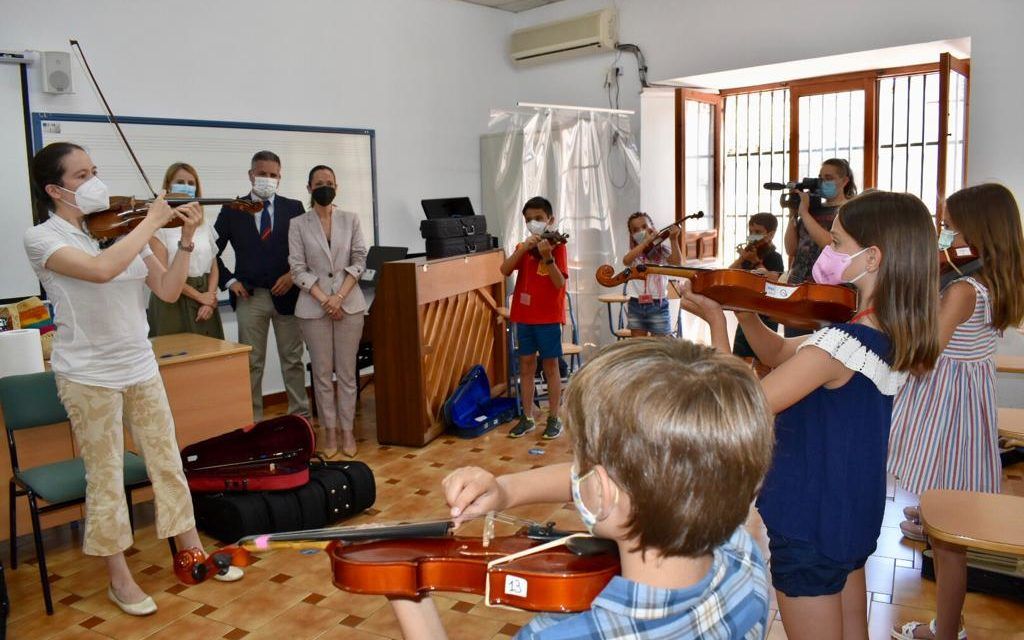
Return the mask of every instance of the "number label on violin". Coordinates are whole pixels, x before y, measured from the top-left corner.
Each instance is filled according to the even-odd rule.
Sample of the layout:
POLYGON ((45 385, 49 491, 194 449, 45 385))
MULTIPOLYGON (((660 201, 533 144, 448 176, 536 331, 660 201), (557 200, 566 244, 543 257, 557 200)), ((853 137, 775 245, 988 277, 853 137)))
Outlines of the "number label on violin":
POLYGON ((765 282, 765 295, 771 298, 783 300, 789 299, 797 289, 797 287, 795 287, 780 285, 768 282, 765 282))
POLYGON ((505 594, 518 597, 525 598, 527 597, 528 587, 527 580, 518 576, 506 575, 505 578, 505 594))

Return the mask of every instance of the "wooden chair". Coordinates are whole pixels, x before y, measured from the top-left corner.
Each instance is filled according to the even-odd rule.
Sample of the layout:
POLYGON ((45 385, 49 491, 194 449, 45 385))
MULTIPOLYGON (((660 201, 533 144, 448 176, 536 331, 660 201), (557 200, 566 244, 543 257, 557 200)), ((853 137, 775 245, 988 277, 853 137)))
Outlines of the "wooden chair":
MULTIPOLYGON (((17 569, 17 548, 16 497, 26 496, 29 504, 38 565, 47 614, 53 615, 53 608, 40 523, 40 514, 85 502, 86 488, 84 461, 78 457, 36 466, 28 469, 21 469, 18 462, 15 431, 46 426, 68 421, 68 417, 58 395, 53 372, 40 373, 8 376, 0 379, 0 406, 3 410, 13 475, 9 482, 9 505, 11 570, 17 569), (37 499, 43 500, 46 504, 38 505, 37 499)), ((124 456, 124 481, 130 522, 134 530, 132 491, 150 485, 144 461, 139 455, 125 451, 124 456)))
POLYGON ((564 341, 564 330, 562 347, 563 355, 568 358, 568 379, 582 364, 582 348, 580 342, 573 302, 573 297, 572 293, 567 292, 566 296, 567 302, 567 314, 569 333, 569 341, 564 341))
POLYGON ((998 432, 999 437, 1005 440, 1008 446, 1019 447, 1024 447, 1024 409, 1020 408, 999 408, 997 416, 998 432))

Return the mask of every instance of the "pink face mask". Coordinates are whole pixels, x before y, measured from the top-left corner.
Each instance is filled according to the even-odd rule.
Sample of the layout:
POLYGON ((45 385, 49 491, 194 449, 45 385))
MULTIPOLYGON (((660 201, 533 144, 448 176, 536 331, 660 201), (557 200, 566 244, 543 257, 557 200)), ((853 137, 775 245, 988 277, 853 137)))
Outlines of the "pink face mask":
POLYGON ((826 245, 812 267, 812 275, 816 283, 836 285, 846 283, 854 283, 867 273, 867 269, 851 280, 843 281, 843 274, 853 259, 868 250, 865 248, 852 255, 839 252, 834 250, 831 245, 826 245))

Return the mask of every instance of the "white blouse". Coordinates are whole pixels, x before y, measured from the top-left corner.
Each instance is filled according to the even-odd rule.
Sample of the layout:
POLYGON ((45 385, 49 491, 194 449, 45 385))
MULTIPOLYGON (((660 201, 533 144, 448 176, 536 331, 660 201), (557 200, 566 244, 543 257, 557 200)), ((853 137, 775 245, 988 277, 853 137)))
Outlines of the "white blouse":
POLYGON ((149 296, 145 281, 149 271, 143 260, 152 254, 147 245, 122 273, 107 283, 95 283, 57 273, 44 267, 47 261, 58 249, 71 246, 93 256, 101 252, 98 242, 83 231, 52 213, 48 220, 27 230, 24 237, 25 250, 33 268, 54 307, 54 321, 56 326, 51 363, 54 372, 80 384, 119 389, 148 380, 158 375, 158 367, 148 335, 149 330, 146 313, 149 296))
MULTIPOLYGON (((217 252, 216 242, 217 236, 215 229, 205 221, 196 230, 193 237, 194 248, 189 262, 188 277, 199 277, 210 273, 213 262, 216 258, 217 252)), ((164 244, 168 253, 168 266, 173 261, 178 249, 178 243, 181 239, 182 229, 178 228, 164 228, 157 230, 154 236, 164 244)))

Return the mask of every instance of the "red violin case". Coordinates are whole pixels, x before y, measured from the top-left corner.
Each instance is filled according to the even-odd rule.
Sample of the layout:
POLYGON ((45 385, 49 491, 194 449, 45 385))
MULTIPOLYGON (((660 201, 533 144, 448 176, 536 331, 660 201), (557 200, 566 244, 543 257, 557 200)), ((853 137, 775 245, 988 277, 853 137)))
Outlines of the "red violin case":
POLYGON ((314 450, 314 434, 310 422, 299 416, 287 415, 270 419, 187 446, 181 452, 184 470, 190 490, 195 492, 254 491, 270 491, 291 489, 305 485, 310 479, 310 459, 314 450))

